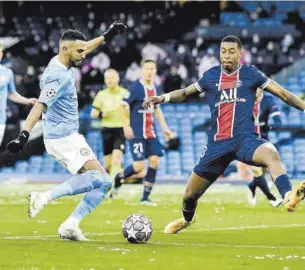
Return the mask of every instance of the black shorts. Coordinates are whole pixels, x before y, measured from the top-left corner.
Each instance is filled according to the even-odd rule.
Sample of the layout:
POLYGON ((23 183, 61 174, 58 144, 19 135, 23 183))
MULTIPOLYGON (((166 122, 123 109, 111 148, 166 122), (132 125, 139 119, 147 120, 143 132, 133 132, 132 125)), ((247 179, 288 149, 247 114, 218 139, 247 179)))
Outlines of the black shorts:
POLYGON ((102 130, 102 135, 104 154, 105 156, 111 154, 115 149, 120 150, 124 153, 125 151, 125 139, 124 135, 123 128, 107 128, 103 127, 102 130))

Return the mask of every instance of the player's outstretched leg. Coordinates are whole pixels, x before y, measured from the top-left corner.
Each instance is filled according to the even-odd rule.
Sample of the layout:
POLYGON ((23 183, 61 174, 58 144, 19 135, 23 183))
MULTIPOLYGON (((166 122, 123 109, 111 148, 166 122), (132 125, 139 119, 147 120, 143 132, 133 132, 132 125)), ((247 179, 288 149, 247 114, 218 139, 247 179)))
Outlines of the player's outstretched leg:
POLYGON ((268 142, 259 146, 255 151, 253 157, 253 161, 258 164, 265 166, 269 169, 270 173, 275 184, 284 201, 287 211, 291 212, 295 210, 301 201, 303 192, 292 191, 292 186, 286 173, 285 168, 282 162, 281 162, 279 154, 275 147, 269 142, 268 142))
POLYGON ((193 172, 188 182, 185 192, 183 200, 183 206, 182 210, 183 214, 183 217, 173 221, 168 224, 164 229, 164 233, 169 234, 175 234, 188 227, 195 222, 194 217, 197 205, 197 201, 217 178, 216 176, 210 181, 197 175, 197 174, 193 172))
POLYGON ((58 233, 62 239, 66 239, 78 241, 86 241, 88 240, 83 234, 79 226, 80 222, 102 202, 107 194, 111 188, 112 183, 110 177, 106 173, 100 176, 103 184, 98 188, 92 190, 86 194, 84 196, 72 214, 65 222, 61 224, 58 230, 58 233))
POLYGON ((61 184, 54 187, 50 190, 45 192, 34 192, 30 193, 29 198, 29 209, 28 211, 30 219, 36 217, 41 210, 51 201, 64 196, 71 195, 75 195, 91 191, 92 189, 99 188, 103 185, 103 178, 106 173, 102 173, 98 170, 90 170, 81 174, 74 176, 67 181, 61 184))

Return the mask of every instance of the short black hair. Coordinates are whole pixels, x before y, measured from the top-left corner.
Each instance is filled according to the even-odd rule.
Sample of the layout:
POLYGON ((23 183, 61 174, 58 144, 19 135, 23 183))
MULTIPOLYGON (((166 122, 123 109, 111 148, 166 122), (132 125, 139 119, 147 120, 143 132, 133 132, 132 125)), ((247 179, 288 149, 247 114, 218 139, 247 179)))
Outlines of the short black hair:
POLYGON ((242 47, 242 43, 240 39, 236 36, 232 35, 227 35, 229 36, 225 36, 221 41, 221 43, 224 42, 228 42, 235 43, 237 44, 239 49, 243 48, 242 47))
POLYGON ((142 66, 147 63, 155 63, 153 64, 157 65, 156 61, 152 59, 145 59, 141 61, 141 66, 142 66))
POLYGON ((87 37, 82 33, 79 31, 71 29, 67 29, 69 30, 65 30, 61 36, 60 40, 62 41, 67 40, 73 40, 71 41, 80 40, 87 41, 87 37))

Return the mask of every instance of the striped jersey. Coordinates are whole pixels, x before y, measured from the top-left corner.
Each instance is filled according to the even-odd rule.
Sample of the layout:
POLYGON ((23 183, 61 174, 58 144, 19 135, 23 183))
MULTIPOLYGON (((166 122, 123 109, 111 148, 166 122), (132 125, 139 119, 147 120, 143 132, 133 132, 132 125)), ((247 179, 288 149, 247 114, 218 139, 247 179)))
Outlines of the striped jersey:
POLYGON ((150 108, 146 110, 142 107, 143 102, 146 98, 157 95, 157 87, 153 84, 149 85, 145 85, 142 80, 138 80, 129 87, 129 93, 124 100, 130 107, 130 125, 133 130, 136 139, 152 139, 157 137, 156 132, 155 125, 155 121, 154 108, 150 108))
POLYGON ((235 71, 229 74, 219 65, 208 70, 203 75, 195 84, 198 91, 205 92, 205 97, 210 107, 212 123, 212 131, 210 135, 209 141, 218 141, 232 138, 238 135, 245 134, 252 134, 258 131, 255 126, 255 111, 260 109, 255 107, 257 87, 263 89, 269 84, 270 79, 267 77, 254 66, 242 65, 235 71))

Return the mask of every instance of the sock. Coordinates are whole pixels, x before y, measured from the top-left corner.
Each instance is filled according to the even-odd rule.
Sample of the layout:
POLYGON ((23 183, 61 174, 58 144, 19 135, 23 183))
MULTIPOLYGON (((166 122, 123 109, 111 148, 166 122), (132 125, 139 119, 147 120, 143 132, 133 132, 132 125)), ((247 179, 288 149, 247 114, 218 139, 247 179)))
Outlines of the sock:
POLYGON ((266 180, 264 176, 262 175, 263 176, 255 177, 254 176, 254 181, 255 181, 257 185, 262 191, 267 198, 268 200, 272 200, 275 201, 276 199, 275 197, 271 192, 269 188, 266 180))
POLYGON ((128 166, 124 169, 124 170, 122 174, 122 178, 127 178, 132 175, 138 173, 136 172, 135 171, 132 164, 128 166))
POLYGON ((256 182, 255 178, 252 178, 254 179, 249 182, 248 183, 248 187, 253 194, 254 195, 255 195, 255 191, 257 186, 257 182, 256 182))
POLYGON ((191 222, 193 219, 197 205, 197 200, 193 198, 184 198, 183 201, 183 206, 182 210, 184 218, 186 222, 191 222))
POLYGON ((105 175, 109 176, 105 173, 103 175, 100 171, 96 170, 91 170, 84 173, 74 176, 67 181, 61 184, 56 186, 50 190, 46 192, 46 194, 49 200, 54 200, 61 197, 68 195, 74 195, 83 193, 91 191, 92 189, 99 188, 101 187, 102 183, 103 176, 105 175))
POLYGON ((91 191, 84 195, 81 202, 78 204, 76 208, 72 214, 70 218, 72 219, 76 219, 80 221, 91 212, 99 205, 100 205, 111 188, 112 183, 110 177, 106 174, 105 180, 102 184, 100 188, 97 188, 91 191))
POLYGON ((116 174, 120 172, 121 170, 121 165, 112 165, 110 171, 110 178, 113 179, 115 178, 116 174))
POLYGON ((283 174, 276 178, 274 182, 282 197, 283 199, 285 196, 285 195, 287 192, 292 190, 292 186, 287 175, 288 174, 283 174))
POLYGON ((148 198, 153 188, 153 186, 156 180, 156 176, 157 170, 153 168, 149 167, 148 168, 147 173, 144 182, 143 195, 141 201, 146 200, 148 200, 148 198))

